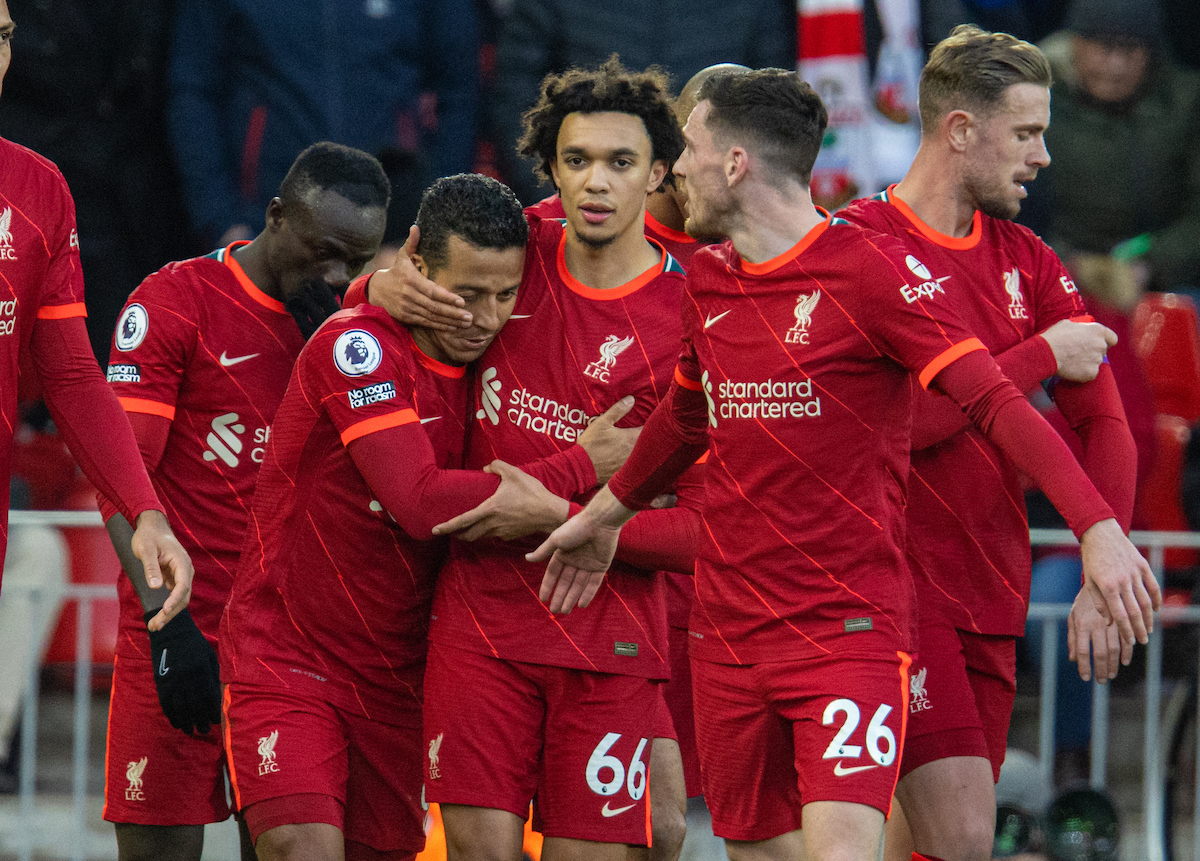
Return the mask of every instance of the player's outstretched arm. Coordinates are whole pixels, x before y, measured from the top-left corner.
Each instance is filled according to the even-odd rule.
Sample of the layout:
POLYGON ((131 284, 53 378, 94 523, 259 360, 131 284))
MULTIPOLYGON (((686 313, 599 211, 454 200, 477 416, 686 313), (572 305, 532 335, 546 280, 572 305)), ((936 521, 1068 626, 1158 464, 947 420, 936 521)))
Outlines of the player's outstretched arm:
POLYGON ((511 540, 535 533, 549 533, 567 520, 570 505, 567 500, 550 493, 539 480, 518 468, 500 460, 495 460, 484 468, 484 472, 500 476, 501 483, 488 499, 471 509, 433 528, 432 535, 455 534, 460 540, 473 541, 484 537, 502 540, 511 540))
POLYGON ((1103 683, 1116 677, 1120 665, 1127 665, 1132 661, 1133 645, 1131 641, 1122 641, 1116 625, 1108 622, 1098 610, 1085 586, 1078 592, 1068 617, 1067 632, 1069 659, 1076 662, 1080 678, 1088 682, 1092 677, 1093 666, 1097 682, 1103 683))
POLYGON ((1123 643, 1132 643, 1133 638, 1144 645, 1153 629, 1153 612, 1161 606, 1161 590, 1146 560, 1130 542, 1114 518, 1099 522, 1088 528, 1079 539, 1084 568, 1084 588, 1089 594, 1097 611, 1107 620, 1115 622, 1123 643))
POLYGON ((529 562, 549 562, 538 596, 555 613, 568 613, 576 607, 586 608, 599 590, 616 551, 621 526, 633 516, 635 511, 621 504, 606 485, 582 511, 553 532, 537 549, 525 556, 529 562))
MULTIPOLYGON (((419 239, 419 228, 413 224, 407 240, 390 268, 377 271, 369 276, 368 296, 370 303, 383 308, 394 318, 405 325, 413 325, 440 331, 454 331, 471 326, 472 315, 464 309, 464 300, 421 274, 411 260, 419 239)), ((353 284, 345 299, 345 307, 351 307, 363 301, 356 288, 366 280, 353 284)))

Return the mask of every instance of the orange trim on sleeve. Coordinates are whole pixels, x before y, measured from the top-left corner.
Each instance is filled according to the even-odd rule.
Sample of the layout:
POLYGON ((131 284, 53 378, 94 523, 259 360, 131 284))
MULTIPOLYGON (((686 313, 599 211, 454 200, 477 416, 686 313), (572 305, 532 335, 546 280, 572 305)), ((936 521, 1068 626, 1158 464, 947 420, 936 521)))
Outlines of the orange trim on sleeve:
POLYGON ((919 381, 923 388, 927 389, 930 382, 946 367, 963 356, 974 351, 987 349, 983 343, 977 338, 970 338, 952 346, 939 355, 924 368, 919 375, 919 381))
POLYGON ((693 381, 683 375, 682 371, 677 366, 674 372, 674 379, 680 387, 693 391, 701 391, 702 387, 701 383, 697 381, 693 381))
POLYGON ((126 412, 142 413, 160 416, 170 420, 174 419, 176 411, 174 406, 147 399, 126 397, 118 397, 119 403, 126 412))
POLYGON ((59 305, 54 305, 44 306, 39 309, 36 315, 38 319, 64 319, 74 317, 87 317, 86 305, 82 302, 59 305))
POLYGON ((375 432, 419 421, 419 417, 413 409, 405 409, 397 412, 371 418, 352 425, 340 434, 343 445, 347 445, 354 440, 375 432))

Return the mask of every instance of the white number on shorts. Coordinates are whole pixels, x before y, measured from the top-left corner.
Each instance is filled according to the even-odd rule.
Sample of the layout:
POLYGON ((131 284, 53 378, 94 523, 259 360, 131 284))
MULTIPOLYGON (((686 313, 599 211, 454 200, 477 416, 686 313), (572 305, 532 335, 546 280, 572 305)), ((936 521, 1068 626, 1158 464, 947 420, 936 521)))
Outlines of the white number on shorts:
POLYGON ((646 765, 641 760, 648 741, 644 738, 640 740, 629 766, 627 782, 625 766, 618 758, 608 753, 612 746, 621 738, 621 734, 609 732, 594 750, 588 761, 586 768, 586 777, 589 788, 599 795, 610 796, 616 793, 624 782, 631 800, 638 801, 643 795, 646 787, 647 773, 646 765), (609 781, 601 781, 600 772, 606 769, 613 773, 609 781))
MULTIPOLYGON (((849 699, 841 698, 830 703, 824 711, 822 723, 827 726, 833 724, 838 713, 846 714, 845 721, 824 753, 823 759, 859 758, 862 752, 862 746, 845 744, 860 723, 861 713, 858 705, 849 699)), ((881 766, 888 766, 895 760, 896 744, 894 733, 883 723, 893 710, 890 705, 882 704, 875 712, 867 727, 866 734, 867 750, 872 759, 881 766)))
POLYGON ((823 715, 822 723, 827 726, 834 723, 836 715, 840 712, 846 714, 846 719, 823 755, 824 759, 839 758, 856 758, 860 756, 862 750, 861 746, 845 744, 860 722, 860 711, 858 705, 851 700, 843 698, 835 700, 828 705, 823 715))

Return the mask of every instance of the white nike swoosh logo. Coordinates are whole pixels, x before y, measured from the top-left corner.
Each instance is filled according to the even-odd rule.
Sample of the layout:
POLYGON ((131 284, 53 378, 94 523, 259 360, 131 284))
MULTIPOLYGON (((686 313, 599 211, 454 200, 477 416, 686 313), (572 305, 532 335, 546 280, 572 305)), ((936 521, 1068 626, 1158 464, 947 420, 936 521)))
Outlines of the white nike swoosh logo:
POLYGON ((609 806, 610 802, 606 802, 603 807, 601 813, 606 818, 618 815, 636 806, 637 805, 633 804, 611 810, 609 806))
POLYGON ((159 670, 159 676, 165 676, 169 671, 167 664, 167 651, 165 648, 161 655, 159 670))
POLYGON ((442 416, 437 416, 433 417, 425 418, 420 419, 420 423, 423 424, 434 421, 439 420, 442 416))
POLYGON ((224 351, 223 351, 219 358, 219 363, 224 367, 230 367, 239 363, 256 357, 260 355, 259 353, 252 354, 231 358, 228 357, 224 351))
POLYGON ((534 315, 528 314, 512 314, 509 319, 524 319, 532 317, 534 315))
POLYGON ((839 777, 848 775, 879 767, 877 764, 873 764, 853 767, 844 767, 840 759, 835 766, 834 770, 834 774, 839 777))
POLYGON ((720 320, 733 310, 731 309, 714 316, 707 317, 703 327, 705 330, 720 320))

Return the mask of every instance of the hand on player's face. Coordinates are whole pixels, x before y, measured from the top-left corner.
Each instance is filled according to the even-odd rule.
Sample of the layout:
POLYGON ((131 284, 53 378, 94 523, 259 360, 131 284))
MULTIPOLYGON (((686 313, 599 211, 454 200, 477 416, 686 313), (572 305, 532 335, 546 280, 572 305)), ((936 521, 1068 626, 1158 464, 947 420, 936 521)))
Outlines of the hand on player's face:
POLYGON ((286 309, 293 317, 306 341, 311 337, 325 320, 340 309, 340 297, 330 284, 321 279, 311 279, 286 295, 284 304, 286 309))

